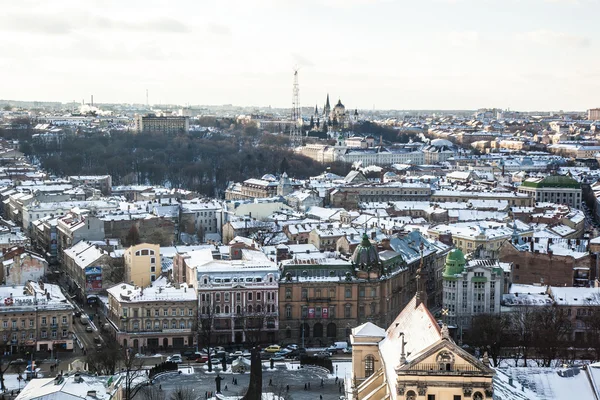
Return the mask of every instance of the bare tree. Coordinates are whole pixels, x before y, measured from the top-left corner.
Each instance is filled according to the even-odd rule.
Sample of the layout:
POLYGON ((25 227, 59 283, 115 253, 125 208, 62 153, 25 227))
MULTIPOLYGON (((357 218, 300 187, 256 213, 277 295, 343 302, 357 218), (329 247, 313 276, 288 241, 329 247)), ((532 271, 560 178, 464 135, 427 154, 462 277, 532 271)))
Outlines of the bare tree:
POLYGON ((533 315, 534 324, 534 339, 538 355, 542 358, 542 367, 550 367, 552 361, 556 359, 560 349, 565 348, 571 332, 571 324, 564 309, 558 307, 554 305, 552 306, 537 307, 533 315))
POLYGON ((103 375, 111 375, 115 374, 119 361, 122 359, 123 353, 118 343, 114 337, 110 336, 105 337, 104 344, 102 351, 89 351, 86 357, 86 361, 89 371, 103 375))
POLYGON ((164 400, 165 396, 163 389, 162 391, 158 386, 152 385, 154 386, 145 386, 141 389, 139 393, 142 397, 145 400, 164 400))
POLYGON ((4 360, 0 359, 0 388, 3 393, 6 389, 5 384, 4 374, 9 368, 11 364, 10 361, 5 363, 4 364, 4 360))
POLYGON ((170 393, 169 400, 196 400, 197 398, 192 388, 182 386, 177 388, 170 393))
POLYGON ((510 333, 512 347, 518 350, 514 355, 515 361, 517 364, 520 358, 522 358, 524 362, 524 366, 527 366, 527 362, 530 356, 531 351, 534 346, 534 340, 535 322, 533 316, 534 312, 533 308, 527 305, 525 305, 517 308, 514 312, 510 313, 508 319, 510 333))
POLYGON ((206 294, 205 301, 201 301, 200 303, 198 325, 198 343, 202 345, 202 348, 206 349, 208 359, 207 363, 208 367, 208 371, 212 371, 212 360, 211 353, 214 330, 215 306, 211 299, 212 294, 206 294))
POLYGON ((507 338, 509 323, 509 319, 506 315, 486 314, 481 314, 473 317, 471 327, 466 336, 465 340, 470 346, 479 347, 488 352, 489 357, 491 358, 494 366, 498 366, 500 359, 507 344, 507 338))
POLYGON ((121 371, 124 376, 124 384, 123 382, 124 389, 123 396, 124 400, 132 400, 145 386, 147 382, 147 372, 143 367, 143 360, 139 358, 136 358, 134 352, 130 349, 124 348, 122 351, 122 366, 121 371))

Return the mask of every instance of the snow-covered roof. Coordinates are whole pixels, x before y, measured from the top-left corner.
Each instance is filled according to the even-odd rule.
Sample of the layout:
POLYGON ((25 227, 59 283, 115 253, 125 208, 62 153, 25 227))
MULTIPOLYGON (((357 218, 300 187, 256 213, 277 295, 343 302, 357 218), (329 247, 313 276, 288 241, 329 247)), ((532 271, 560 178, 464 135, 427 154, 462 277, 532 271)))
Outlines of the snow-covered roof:
POLYGON ((166 281, 166 278, 160 277, 148 287, 143 288, 128 284, 122 283, 115 285, 106 291, 118 301, 130 303, 137 302, 168 301, 193 301, 197 300, 197 293, 193 288, 189 288, 187 284, 172 285, 166 281))

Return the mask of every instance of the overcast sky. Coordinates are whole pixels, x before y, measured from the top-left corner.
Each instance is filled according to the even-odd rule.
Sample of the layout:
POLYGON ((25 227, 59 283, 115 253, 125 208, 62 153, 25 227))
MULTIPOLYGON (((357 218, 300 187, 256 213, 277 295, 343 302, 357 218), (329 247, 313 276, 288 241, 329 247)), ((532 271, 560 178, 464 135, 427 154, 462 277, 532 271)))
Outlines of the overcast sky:
POLYGON ((0 0, 0 99, 79 101, 93 94, 96 102, 145 102, 145 89, 149 90, 150 103, 265 105, 290 107, 294 65, 299 65, 301 105, 322 107, 327 92, 334 103, 339 97, 349 109, 468 109, 494 107, 527 110, 580 110, 600 106, 600 24, 600 0, 221 0, 159 1, 107 0, 65 1, 0 0))

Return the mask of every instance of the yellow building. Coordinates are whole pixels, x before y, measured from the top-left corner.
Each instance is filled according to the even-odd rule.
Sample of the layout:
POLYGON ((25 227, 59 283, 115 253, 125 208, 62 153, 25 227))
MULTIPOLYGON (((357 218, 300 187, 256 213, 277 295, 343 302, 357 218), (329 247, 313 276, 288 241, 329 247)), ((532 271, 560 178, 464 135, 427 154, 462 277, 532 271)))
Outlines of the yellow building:
POLYGON ((146 287, 156 280, 161 275, 161 267, 160 246, 156 244, 143 243, 138 245, 132 246, 127 249, 124 254, 125 274, 125 282, 141 287, 146 287))
POLYGON ((350 339, 353 347, 352 364, 352 375, 346 385, 348 398, 355 400, 421 400, 458 400, 467 399, 480 400, 492 398, 494 371, 482 362, 465 351, 450 338, 446 324, 441 328, 417 294, 386 330, 368 322, 353 329, 350 339))

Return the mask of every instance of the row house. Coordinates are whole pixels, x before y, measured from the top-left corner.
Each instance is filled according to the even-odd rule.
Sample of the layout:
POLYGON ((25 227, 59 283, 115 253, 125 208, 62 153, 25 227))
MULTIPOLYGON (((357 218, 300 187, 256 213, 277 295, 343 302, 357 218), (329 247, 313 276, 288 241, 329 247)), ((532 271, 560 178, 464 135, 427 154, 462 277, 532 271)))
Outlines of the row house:
POLYGON ((116 285, 108 289, 108 319, 115 332, 117 340, 124 348, 128 348, 137 353, 164 351, 171 350, 180 350, 194 346, 198 314, 198 304, 196 291, 186 284, 171 284, 162 278, 147 287, 143 287, 122 283, 116 285))
POLYGON ((56 351, 73 350, 73 337, 72 314, 75 308, 64 296, 59 286, 31 281, 24 285, 6 286, 0 286, 0 343, 5 354, 30 351, 56 351))
POLYGON ((82 241, 63 251, 63 271, 69 279, 69 291, 81 301, 92 295, 97 295, 113 285, 119 274, 115 273, 112 259, 109 254, 98 246, 86 241, 82 241))
MULTIPOLYGON (((210 248, 176 255, 174 261, 174 268, 186 268, 185 276, 188 284, 192 285, 198 292, 198 310, 200 319, 211 320, 214 340, 213 344, 268 343, 275 342, 279 326, 279 297, 278 292, 279 270, 276 264, 268 259, 261 251, 243 249, 240 260, 214 260, 210 248)), ((178 273, 179 278, 183 275, 178 273)))

